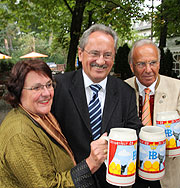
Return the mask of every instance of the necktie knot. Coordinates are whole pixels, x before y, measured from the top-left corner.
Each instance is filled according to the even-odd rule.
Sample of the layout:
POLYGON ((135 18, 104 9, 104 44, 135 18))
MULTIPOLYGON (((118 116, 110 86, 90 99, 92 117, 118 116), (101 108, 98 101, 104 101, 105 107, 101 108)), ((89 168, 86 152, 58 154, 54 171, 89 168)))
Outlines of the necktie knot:
POLYGON ((149 94, 151 90, 149 88, 145 88, 145 90, 144 88, 145 94, 149 95, 149 94))
POLYGON ((98 84, 94 85, 90 85, 90 87, 94 94, 98 94, 99 91, 102 87, 98 84))

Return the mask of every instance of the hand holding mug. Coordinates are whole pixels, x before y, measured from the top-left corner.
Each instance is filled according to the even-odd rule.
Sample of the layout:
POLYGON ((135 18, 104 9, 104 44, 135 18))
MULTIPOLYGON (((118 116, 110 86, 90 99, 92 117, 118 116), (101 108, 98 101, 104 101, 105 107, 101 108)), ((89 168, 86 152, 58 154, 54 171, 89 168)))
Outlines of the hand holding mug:
POLYGON ((96 140, 91 142, 90 147, 91 145, 91 151, 89 156, 86 160, 87 163, 90 169, 92 174, 97 171, 102 164, 107 158, 108 144, 106 140, 102 138, 105 136, 107 136, 107 133, 104 133, 100 138, 96 140))

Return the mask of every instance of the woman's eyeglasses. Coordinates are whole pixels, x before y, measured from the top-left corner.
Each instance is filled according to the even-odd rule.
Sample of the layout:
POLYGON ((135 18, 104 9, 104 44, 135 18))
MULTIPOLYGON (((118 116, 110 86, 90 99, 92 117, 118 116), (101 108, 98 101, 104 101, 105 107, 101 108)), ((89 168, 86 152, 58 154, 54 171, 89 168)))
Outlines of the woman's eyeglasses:
POLYGON ((56 83, 51 81, 49 83, 48 81, 45 85, 39 84, 36 85, 31 87, 24 87, 23 89, 36 91, 40 91, 44 89, 45 86, 48 90, 52 90, 54 87, 55 89, 56 83))

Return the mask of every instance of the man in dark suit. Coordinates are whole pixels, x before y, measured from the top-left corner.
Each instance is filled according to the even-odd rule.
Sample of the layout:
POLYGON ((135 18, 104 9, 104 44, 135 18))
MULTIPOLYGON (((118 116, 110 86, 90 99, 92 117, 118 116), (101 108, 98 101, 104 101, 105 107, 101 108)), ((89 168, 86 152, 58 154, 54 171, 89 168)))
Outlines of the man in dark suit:
MULTIPOLYGON (((69 72, 64 74, 60 74, 55 77, 57 83, 52 111, 60 124, 63 132, 73 152, 77 162, 82 160, 88 156, 90 151, 90 144, 93 139, 96 139, 105 132, 109 132, 112 127, 123 127, 136 129, 138 131, 141 125, 141 123, 137 115, 136 99, 134 91, 131 87, 119 79, 111 76, 109 74, 113 65, 114 60, 117 47, 117 42, 118 38, 116 33, 110 28, 100 24, 95 24, 85 31, 80 40, 78 51, 79 59, 82 63, 83 68, 77 71, 69 72), (94 137, 93 129, 91 127, 88 106, 93 96, 93 92, 91 88, 91 84, 98 85, 100 88, 98 95, 101 107, 100 113, 101 121, 98 125, 99 126, 98 131, 101 133, 95 138, 94 137)), ((100 188, 117 187, 106 183, 106 168, 104 163, 99 170, 94 175, 97 187, 100 188)))

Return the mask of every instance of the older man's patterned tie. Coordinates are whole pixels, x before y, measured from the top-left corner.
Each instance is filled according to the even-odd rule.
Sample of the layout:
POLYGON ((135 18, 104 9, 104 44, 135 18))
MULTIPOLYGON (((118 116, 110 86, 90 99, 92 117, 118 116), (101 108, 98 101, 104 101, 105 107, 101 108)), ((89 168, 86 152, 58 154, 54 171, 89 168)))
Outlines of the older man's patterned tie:
POLYGON ((101 88, 101 86, 99 85, 91 85, 90 87, 93 92, 93 96, 89 104, 89 105, 88 109, 89 107, 90 122, 92 133, 93 140, 95 140, 99 138, 100 137, 101 123, 102 119, 101 121, 101 105, 99 100, 98 93, 101 88))
POLYGON ((147 88, 143 90, 145 91, 145 97, 144 104, 142 110, 142 123, 144 126, 148 125, 148 126, 152 125, 151 115, 150 110, 150 105, 149 96, 150 90, 151 89, 147 88))

